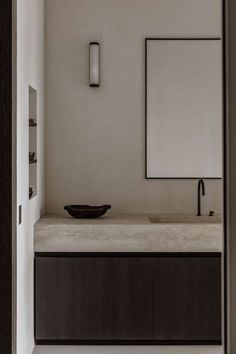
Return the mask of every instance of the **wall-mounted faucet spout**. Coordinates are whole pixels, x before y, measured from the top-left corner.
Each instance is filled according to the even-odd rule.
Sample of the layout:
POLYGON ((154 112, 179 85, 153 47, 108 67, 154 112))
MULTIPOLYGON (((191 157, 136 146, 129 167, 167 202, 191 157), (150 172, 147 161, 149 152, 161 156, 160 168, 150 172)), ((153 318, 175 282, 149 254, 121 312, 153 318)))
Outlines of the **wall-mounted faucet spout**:
POLYGON ((201 195, 204 196, 205 196, 205 186, 204 181, 201 177, 198 182, 198 209, 197 216, 201 216, 201 195))

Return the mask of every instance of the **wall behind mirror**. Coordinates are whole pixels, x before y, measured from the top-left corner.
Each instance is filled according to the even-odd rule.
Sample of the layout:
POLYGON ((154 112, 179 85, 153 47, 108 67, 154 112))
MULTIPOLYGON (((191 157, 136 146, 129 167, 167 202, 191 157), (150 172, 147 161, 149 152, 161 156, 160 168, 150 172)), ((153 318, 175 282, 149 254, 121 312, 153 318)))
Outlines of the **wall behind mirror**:
POLYGON ((222 99, 223 95, 222 74, 222 43, 220 39, 201 39, 179 38, 174 39, 156 38, 146 39, 146 174, 146 178, 222 178, 222 149, 223 109, 222 99))
MULTIPOLYGON (((46 212, 63 212, 63 206, 67 204, 112 204, 112 212, 123 213, 197 213, 197 180, 190 180, 145 179, 145 42, 145 37, 170 37, 174 34, 178 37, 222 37, 222 11, 221 0, 95 0, 47 0, 45 4, 46 48, 46 71, 45 75, 46 101, 45 138, 46 136, 46 212), (88 46, 90 41, 98 41, 101 46, 101 86, 95 90, 88 86, 89 54, 88 46)), ((220 213, 222 204, 222 180, 207 180, 206 185, 206 195, 202 204, 203 213, 207 214, 210 209, 220 213)))

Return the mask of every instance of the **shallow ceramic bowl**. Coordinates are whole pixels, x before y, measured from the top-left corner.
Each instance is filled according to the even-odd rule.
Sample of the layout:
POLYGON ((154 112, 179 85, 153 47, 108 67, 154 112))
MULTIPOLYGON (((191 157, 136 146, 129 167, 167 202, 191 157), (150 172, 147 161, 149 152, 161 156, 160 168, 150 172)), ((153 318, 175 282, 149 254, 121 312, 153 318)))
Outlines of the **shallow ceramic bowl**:
POLYGON ((70 216, 74 217, 75 218, 97 218, 103 216, 107 211, 107 210, 111 208, 111 205, 94 206, 84 205, 67 205, 69 206, 64 206, 64 210, 66 210, 70 216))

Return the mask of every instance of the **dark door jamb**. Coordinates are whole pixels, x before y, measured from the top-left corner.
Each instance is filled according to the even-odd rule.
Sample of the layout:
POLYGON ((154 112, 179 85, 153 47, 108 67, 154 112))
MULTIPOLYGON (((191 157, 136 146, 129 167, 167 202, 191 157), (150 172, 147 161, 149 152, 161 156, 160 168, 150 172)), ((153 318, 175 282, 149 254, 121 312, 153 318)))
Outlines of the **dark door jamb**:
POLYGON ((15 0, 5 0, 0 2, 0 353, 9 354, 14 354, 16 351, 16 253, 16 217, 15 213, 16 187, 16 35, 16 11, 15 0))
MULTIPOLYGON (((16 212, 15 208, 16 202, 16 105, 16 0, 5 0, 0 2, 0 124, 0 231, 0 343, 0 353, 9 354, 14 354, 16 349, 16 305, 16 212)), ((235 39, 233 33, 235 26, 233 18, 235 13, 234 0, 223 0, 223 13, 224 41, 229 42, 229 47, 235 43, 235 39), (228 6, 232 10, 229 23, 227 23, 228 11, 228 6)), ((233 172, 231 172, 230 187, 226 186, 229 168, 235 165, 233 156, 236 152, 232 145, 231 161, 229 157, 230 150, 227 148, 229 136, 225 127, 225 206, 229 205, 229 190, 234 179, 233 172)), ((227 54, 227 45, 224 46, 225 66, 225 98, 227 102, 231 92, 233 98, 234 85, 232 76, 228 85, 228 71, 226 59, 229 61, 230 69, 232 75, 234 74, 233 65, 236 53, 234 50, 230 60, 227 54)), ((227 300, 228 292, 228 284, 227 280, 230 279, 227 269, 228 260, 226 252, 225 259, 225 310, 229 309, 228 308, 227 300)), ((231 327, 227 328, 228 319, 227 315, 227 311, 225 311, 225 338, 226 340, 231 330, 231 341, 233 341, 232 331, 231 327)), ((232 99, 228 107, 225 108, 225 114, 232 113, 232 118, 231 122, 233 122, 234 99, 232 99)), ((228 206, 225 212, 225 218, 232 212, 228 206)), ((227 250, 229 241, 225 237, 225 244, 227 250)), ((226 344, 225 353, 230 354, 226 344)), ((235 139, 231 130, 231 141, 235 139)), ((234 205, 233 198, 233 194, 230 206, 234 205)), ((232 124, 230 129, 234 128, 234 124, 232 124)), ((228 228, 224 231, 229 233, 228 228)), ((233 215, 230 220, 234 220, 233 215)))

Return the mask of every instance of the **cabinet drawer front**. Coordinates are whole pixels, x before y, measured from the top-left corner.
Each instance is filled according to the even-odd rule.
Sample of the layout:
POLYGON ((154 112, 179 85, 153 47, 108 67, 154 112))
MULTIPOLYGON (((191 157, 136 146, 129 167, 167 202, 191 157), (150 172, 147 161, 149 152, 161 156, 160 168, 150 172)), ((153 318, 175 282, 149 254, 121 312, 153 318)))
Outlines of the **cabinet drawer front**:
POLYGON ((155 274, 155 331, 155 338, 159 340, 188 341, 220 341, 222 329, 221 326, 221 257, 203 257, 185 257, 187 258, 175 257, 163 257, 156 259, 155 274))
POLYGON ((82 257, 78 256, 72 257, 43 257, 37 256, 35 262, 35 289, 36 339, 41 340, 98 340, 115 339, 119 340, 148 339, 153 339, 153 294, 152 271, 152 260, 139 257, 82 257))

